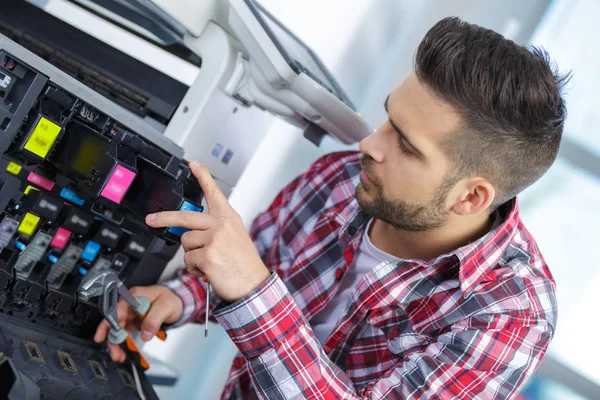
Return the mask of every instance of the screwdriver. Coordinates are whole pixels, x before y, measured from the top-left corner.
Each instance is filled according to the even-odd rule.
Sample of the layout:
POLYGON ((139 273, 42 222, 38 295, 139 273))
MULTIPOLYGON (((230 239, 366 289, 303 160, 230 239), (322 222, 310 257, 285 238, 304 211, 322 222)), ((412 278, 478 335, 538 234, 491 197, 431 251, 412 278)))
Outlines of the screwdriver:
POLYGON ((211 285, 206 276, 205 274, 202 278, 205 283, 207 283, 206 299, 205 318, 205 329, 204 336, 207 337, 208 333, 209 313, 210 295, 211 285))

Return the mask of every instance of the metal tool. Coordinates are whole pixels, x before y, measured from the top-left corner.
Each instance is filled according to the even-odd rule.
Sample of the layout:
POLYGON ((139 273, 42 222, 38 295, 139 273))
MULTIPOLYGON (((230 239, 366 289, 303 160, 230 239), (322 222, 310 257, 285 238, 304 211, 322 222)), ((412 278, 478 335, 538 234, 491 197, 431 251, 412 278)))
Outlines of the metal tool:
POLYGON ((204 336, 207 337, 208 333, 209 314, 210 296, 211 285, 210 282, 207 282, 206 304, 205 327, 205 332, 204 336))
MULTIPOLYGON (((115 344, 121 344, 126 341, 127 349, 136 353, 140 359, 140 365, 145 369, 149 368, 149 365, 125 329, 121 327, 118 321, 117 307, 119 296, 123 297, 136 313, 143 320, 150 307, 150 301, 144 296, 134 297, 127 288, 120 280, 114 271, 102 271, 102 272, 89 276, 82 282, 79 291, 80 296, 87 301, 92 297, 101 296, 99 307, 101 313, 111 325, 108 337, 109 342, 115 344)), ((166 334, 163 330, 159 330, 156 336, 162 340, 166 340, 166 334)))
POLYGON ((204 336, 207 337, 208 333, 209 315, 210 299, 210 295, 211 285, 206 275, 202 275, 202 279, 206 284, 207 282, 206 300, 205 311, 205 332, 204 336))

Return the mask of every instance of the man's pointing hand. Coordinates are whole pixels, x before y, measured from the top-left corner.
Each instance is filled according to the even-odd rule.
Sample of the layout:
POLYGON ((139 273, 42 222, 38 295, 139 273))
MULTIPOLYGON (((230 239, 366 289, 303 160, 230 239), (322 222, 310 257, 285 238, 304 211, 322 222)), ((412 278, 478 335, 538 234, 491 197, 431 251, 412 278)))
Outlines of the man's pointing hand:
POLYGON ((179 227, 190 229, 181 236, 181 243, 185 251, 184 261, 189 272, 198 270, 205 274, 219 296, 229 302, 234 302, 246 296, 262 284, 270 275, 258 254, 251 239, 246 231, 241 218, 231 206, 222 192, 211 176, 207 169, 196 162, 190 162, 190 168, 203 190, 210 214, 206 214, 190 211, 171 211, 148 215, 145 222, 152 228, 179 227))

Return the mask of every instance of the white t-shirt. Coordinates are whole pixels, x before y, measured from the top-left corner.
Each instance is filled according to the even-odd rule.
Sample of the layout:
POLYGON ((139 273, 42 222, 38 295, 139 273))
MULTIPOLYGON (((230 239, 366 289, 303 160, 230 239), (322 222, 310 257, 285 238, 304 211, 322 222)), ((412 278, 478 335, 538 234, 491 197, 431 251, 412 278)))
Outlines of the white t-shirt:
POLYGON ((382 262, 399 261, 400 259, 381 250, 375 247, 371 241, 368 234, 373 219, 371 219, 366 226, 360 245, 354 256, 352 264, 345 274, 341 283, 338 291, 324 309, 311 320, 312 329, 319 341, 323 344, 337 325, 342 316, 348 302, 354 290, 355 286, 365 273, 369 272, 382 262))

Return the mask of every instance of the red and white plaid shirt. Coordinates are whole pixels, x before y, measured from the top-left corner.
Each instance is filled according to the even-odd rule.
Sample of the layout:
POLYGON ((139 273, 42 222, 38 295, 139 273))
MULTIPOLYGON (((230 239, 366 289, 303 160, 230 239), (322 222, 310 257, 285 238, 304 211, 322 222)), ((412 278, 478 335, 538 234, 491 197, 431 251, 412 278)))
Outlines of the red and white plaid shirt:
MULTIPOLYGON (((361 211, 355 198, 355 188, 359 181, 360 165, 358 152, 345 152, 326 155, 282 190, 268 209, 257 217, 251 228, 250 234, 265 264, 274 274, 253 293, 233 304, 214 304, 214 316, 241 351, 234 361, 222 399, 249 399, 256 395, 262 399, 502 399, 513 398, 538 366, 554 334, 557 310, 554 280, 533 239, 520 220, 516 199, 499 208, 501 223, 483 238, 427 263, 419 260, 390 261, 377 265, 358 282, 338 325, 322 345, 312 332, 310 321, 334 297, 358 247, 368 219, 361 211)), ((176 326, 189 321, 203 322, 206 286, 197 276, 185 274, 167 283, 184 301, 184 314, 176 326)))

